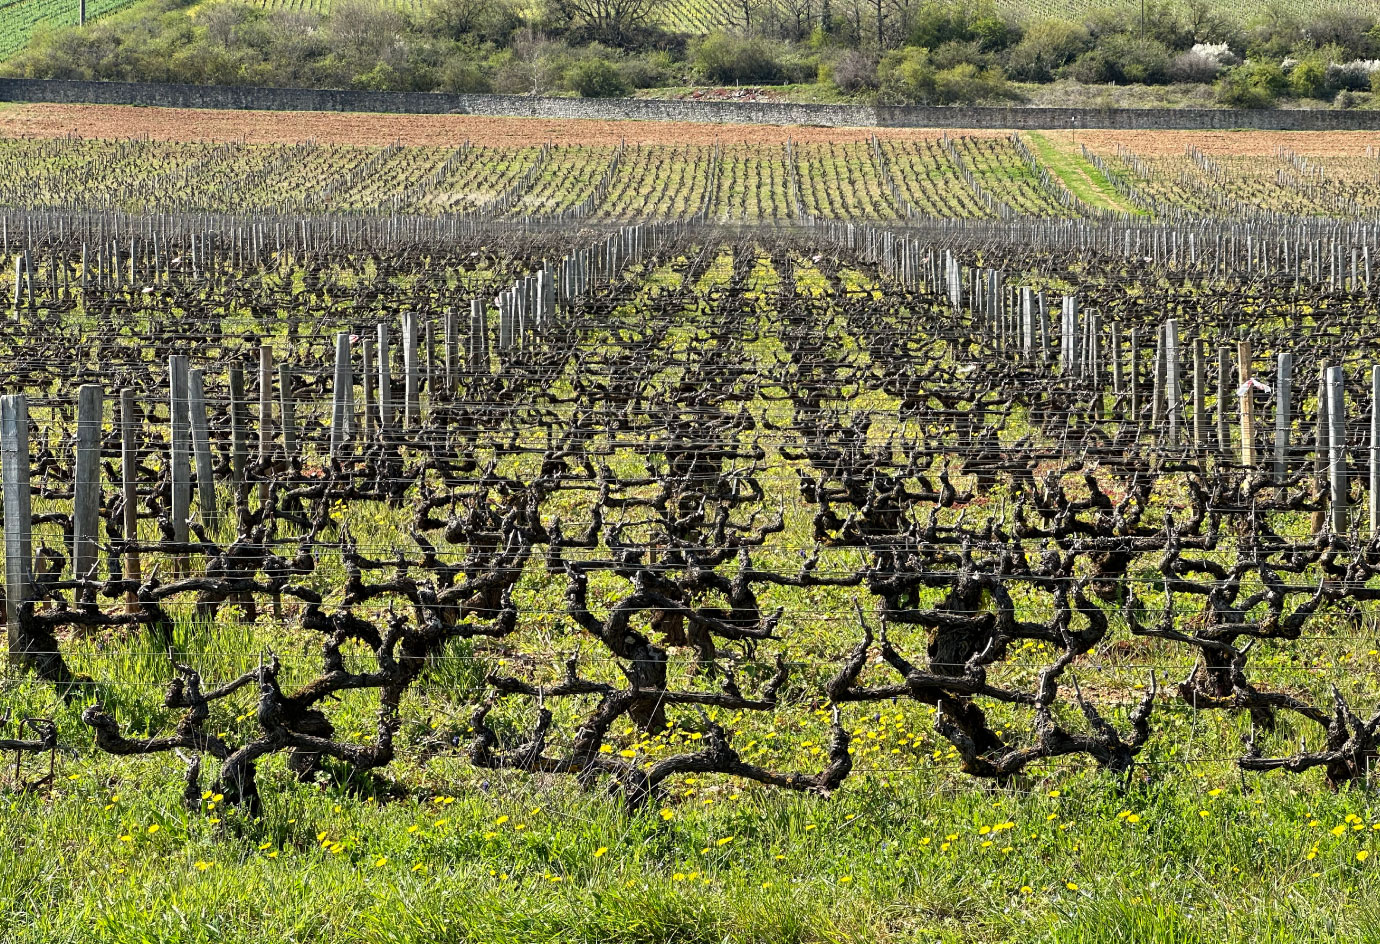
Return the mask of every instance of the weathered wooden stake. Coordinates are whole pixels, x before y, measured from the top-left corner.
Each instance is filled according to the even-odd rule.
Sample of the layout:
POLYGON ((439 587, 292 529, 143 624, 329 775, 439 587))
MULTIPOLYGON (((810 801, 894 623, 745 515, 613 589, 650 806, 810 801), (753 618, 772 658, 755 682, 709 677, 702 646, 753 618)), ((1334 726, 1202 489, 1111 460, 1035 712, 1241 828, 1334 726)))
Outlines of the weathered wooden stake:
POLYGON ((242 367, 231 366, 228 373, 229 405, 231 432, 231 481, 237 486, 245 481, 249 450, 248 412, 245 392, 244 371, 242 367))
POLYGON ((1252 346, 1249 340, 1238 341, 1238 381, 1241 436, 1241 454, 1242 464, 1246 466, 1254 466, 1256 460, 1252 378, 1252 346))
POLYGON ((1218 385, 1216 405, 1218 444, 1220 456, 1225 459, 1231 452, 1229 413, 1230 399, 1229 395, 1230 373, 1230 350, 1226 347, 1218 347, 1218 385))
POLYGON ((1343 535, 1347 532, 1349 499, 1346 456, 1345 415, 1345 376, 1343 366, 1333 366, 1327 372, 1327 405, 1329 417, 1329 441, 1330 501, 1333 534, 1343 535))
POLYGON ((0 488, 3 492, 7 637, 9 659, 13 663, 21 665, 27 661, 20 625, 21 608, 31 593, 33 555, 27 397, 23 394, 0 396, 0 488))
MULTIPOLYGON (((273 430, 272 422, 273 382, 273 355, 271 345, 260 345, 259 352, 259 454, 258 459, 261 464, 267 464, 272 455, 273 430)), ((265 479, 259 483, 258 491, 260 502, 268 500, 269 482, 265 479)))
POLYGON ((1206 341, 1200 337, 1194 340, 1193 349, 1193 381, 1192 404, 1194 433, 1193 438, 1195 451, 1201 452, 1206 449, 1208 438, 1208 420, 1206 408, 1206 341))
POLYGON ((374 384, 373 341, 366 338, 360 338, 360 381, 363 417, 362 428, 366 441, 376 427, 375 410, 373 390, 374 384))
MULTIPOLYGON (((174 542, 185 544, 189 539, 189 522, 192 490, 190 461, 191 443, 188 400, 188 368, 189 359, 187 355, 170 355, 169 362, 170 439, 171 505, 171 521, 174 542)), ((184 574, 186 555, 179 552, 175 557, 174 570, 180 575, 184 574)))
POLYGON ((218 521, 218 511, 202 371, 197 368, 188 371, 188 407, 192 446, 194 458, 199 510, 202 523, 209 533, 213 531, 218 521))
POLYGON ((457 316, 453 309, 447 308, 444 315, 443 331, 444 335, 444 375, 445 393, 449 396, 453 396, 457 388, 458 377, 457 368, 458 347, 457 324, 457 316))
POLYGON ((1142 423, 1139 378, 1140 373, 1139 356, 1139 328, 1133 327, 1130 333, 1129 365, 1127 382, 1128 386, 1131 421, 1137 424, 1142 423))
POLYGON ((1281 484, 1288 478, 1289 470, 1288 454, 1290 446, 1292 420, 1291 411, 1292 381, 1292 353, 1282 351, 1277 357, 1276 388, 1274 470, 1276 482, 1281 484))
POLYGON ((403 349, 405 393, 403 429, 414 429, 420 423, 419 402, 420 369, 418 345, 418 334, 415 313, 411 311, 403 311, 402 316, 403 349))
POLYGON ((395 415, 392 398, 391 357, 389 342, 389 329, 387 324, 381 323, 377 325, 379 390, 378 403, 380 433, 386 438, 392 435, 395 415))
MULTIPOLYGON (((1373 366, 1371 374, 1371 407, 1369 489, 1369 520, 1372 537, 1380 532, 1380 366, 1373 366)), ((1369 258, 1367 254, 1367 280, 1369 283, 1369 258)))
MULTIPOLYGON (((1325 363, 1321 368, 1318 381, 1314 439, 1313 469, 1316 492, 1321 495, 1325 482, 1330 453, 1329 443, 1330 433, 1330 424, 1328 416, 1328 390, 1327 377, 1329 368, 1325 363)), ((1325 513, 1320 510, 1314 512, 1311 517, 1311 529, 1314 534, 1321 532, 1327 519, 1325 513)))
MULTIPOLYGON (((137 469, 139 421, 135 405, 136 391, 132 388, 123 388, 120 393, 121 467, 121 478, 123 517, 123 534, 126 542, 136 542, 138 538, 138 495, 137 491, 138 473, 137 469)), ((138 581, 142 579, 140 553, 136 550, 127 550, 123 556, 123 576, 129 580, 138 581)), ((137 612, 140 608, 137 595, 132 589, 126 593, 126 612, 137 612)))
POLYGON ((101 492, 99 451, 103 416, 103 388, 97 384, 84 384, 78 390, 77 428, 74 486, 72 560, 74 579, 90 578, 99 579, 96 573, 101 492))
POLYGON ((333 403, 331 433, 331 454, 339 458, 351 442, 351 422, 353 414, 353 380, 350 359, 350 332, 337 332, 334 376, 333 381, 333 403))
POLYGON ((1164 352, 1165 376, 1164 380, 1165 400, 1168 422, 1168 443, 1177 447, 1179 440, 1179 433, 1182 416, 1182 398, 1179 347, 1179 339, 1176 319, 1168 319, 1164 324, 1164 352))
POLYGON ((1119 322, 1113 322, 1111 326, 1110 352, 1113 392, 1113 408, 1114 418, 1119 419, 1125 415, 1124 390, 1121 355, 1121 332, 1119 322))

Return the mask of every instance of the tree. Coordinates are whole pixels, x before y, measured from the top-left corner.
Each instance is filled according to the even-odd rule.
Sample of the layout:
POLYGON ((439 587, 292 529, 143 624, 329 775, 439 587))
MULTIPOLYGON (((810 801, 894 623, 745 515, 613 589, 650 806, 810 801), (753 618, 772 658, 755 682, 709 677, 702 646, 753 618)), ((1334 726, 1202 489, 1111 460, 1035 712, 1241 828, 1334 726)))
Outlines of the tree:
POLYGON ((498 44, 504 43, 521 24, 521 19, 510 0, 435 0, 426 8, 425 23, 428 29, 438 34, 457 41, 472 37, 498 44))
POLYGON ((648 26, 654 13, 658 7, 658 0, 553 0, 554 13, 578 28, 583 26, 593 38, 615 45, 624 45, 638 29, 648 26))

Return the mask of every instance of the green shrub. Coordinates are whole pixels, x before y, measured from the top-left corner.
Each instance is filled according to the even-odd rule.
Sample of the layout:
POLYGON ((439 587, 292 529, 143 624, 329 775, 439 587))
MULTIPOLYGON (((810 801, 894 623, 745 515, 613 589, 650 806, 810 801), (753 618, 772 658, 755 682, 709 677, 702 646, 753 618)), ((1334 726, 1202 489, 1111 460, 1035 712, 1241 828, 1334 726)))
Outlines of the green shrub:
POLYGON ((732 36, 722 31, 709 34, 695 46, 693 54, 694 66, 698 74, 709 81, 724 84, 767 84, 779 81, 782 73, 782 68, 774 49, 761 38, 748 38, 732 36))
POLYGON ((1278 97, 1289 87, 1288 79, 1279 65, 1267 62, 1251 62, 1231 70, 1219 79, 1215 87, 1217 100, 1224 105, 1240 108, 1267 108, 1273 106, 1278 97))
POLYGON ((568 71, 566 78, 567 86, 582 97, 591 98, 605 98, 625 96, 631 91, 623 75, 613 63, 601 58, 589 58, 581 61, 568 71))
POLYGON ((1326 95, 1326 70, 1324 64, 1309 57, 1297 63, 1289 73, 1288 79, 1289 89, 1294 96, 1302 98, 1318 98, 1326 95))
POLYGON ((934 101, 938 104, 960 104, 1007 97, 1009 92, 1005 77, 1001 72, 995 69, 980 69, 972 63, 962 63, 951 68, 938 71, 933 75, 934 101))
POLYGON ((1060 20, 1048 20, 1034 24, 1020 41, 1007 53, 1007 74, 1014 79, 1038 82, 1051 81, 1056 71, 1066 66, 1091 47, 1091 39, 1087 30, 1078 24, 1060 20))
POLYGON ((627 85, 635 89, 659 87, 668 84, 676 71, 676 64, 671 55, 662 49, 642 54, 630 55, 619 64, 619 69, 627 85))
POLYGON ((932 102, 935 94, 935 72, 927 49, 919 47, 906 47, 887 53, 878 66, 879 91, 878 100, 886 105, 923 104, 932 102))
POLYGON ((465 58, 457 57, 447 61, 440 73, 440 82, 442 90, 452 93, 486 93, 492 91, 492 84, 477 65, 465 58))

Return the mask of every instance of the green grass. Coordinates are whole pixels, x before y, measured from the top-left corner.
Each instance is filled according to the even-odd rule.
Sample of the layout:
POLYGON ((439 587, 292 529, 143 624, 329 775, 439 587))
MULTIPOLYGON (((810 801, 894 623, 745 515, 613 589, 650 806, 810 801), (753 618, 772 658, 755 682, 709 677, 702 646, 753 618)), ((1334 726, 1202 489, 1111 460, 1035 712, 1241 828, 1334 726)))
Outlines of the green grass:
POLYGON ((1061 184, 1086 204, 1136 216, 1149 216, 1145 211, 1124 198, 1104 175, 1078 152, 1072 149, 1058 146, 1040 132, 1028 132, 1023 135, 1040 161, 1061 184))
POLYGON ((945 776, 849 783, 834 801, 805 800, 746 788, 709 806, 678 806, 669 821, 656 814, 630 820, 602 797, 514 782, 448 795, 441 769, 403 801, 390 803, 276 782, 262 824, 185 814, 178 806, 179 763, 106 761, 81 766, 50 801, 14 797, 0 826, 0 935, 8 942, 283 941, 743 942, 870 941, 1376 941, 1379 857, 1356 858, 1380 849, 1368 796, 1325 792, 1287 777, 1251 779, 1248 793, 1229 769, 1136 782, 1127 791, 1094 775, 1053 776, 1025 783, 1023 791, 984 791, 945 776))

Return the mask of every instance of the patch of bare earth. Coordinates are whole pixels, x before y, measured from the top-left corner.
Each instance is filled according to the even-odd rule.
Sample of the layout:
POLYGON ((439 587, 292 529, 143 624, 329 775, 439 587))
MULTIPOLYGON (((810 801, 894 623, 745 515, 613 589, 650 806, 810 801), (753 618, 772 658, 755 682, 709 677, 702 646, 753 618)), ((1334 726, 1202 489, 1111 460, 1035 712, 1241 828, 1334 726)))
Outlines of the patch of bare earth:
MULTIPOLYGON (((467 140, 477 145, 518 147, 552 143, 571 145, 615 145, 622 141, 653 145, 720 144, 780 144, 788 138, 801 143, 863 141, 873 134, 883 138, 924 140, 938 137, 944 131, 932 129, 846 128, 644 121, 609 121, 457 115, 419 115, 183 109, 93 105, 27 104, 0 111, 0 136, 49 138, 74 134, 88 138, 139 138, 178 141, 225 141, 243 139, 251 143, 295 143, 311 139, 321 144, 384 145, 398 141, 406 145, 455 146, 467 140)), ((998 135, 1001 131, 977 131, 978 135, 998 135)))
POLYGON ((1063 146, 1085 145, 1091 150, 1104 153, 1114 151, 1119 145, 1143 156, 1167 156, 1182 155, 1190 144, 1210 155, 1231 156, 1273 155, 1281 146, 1299 153, 1322 157, 1352 156, 1365 153, 1367 146, 1380 146, 1380 131, 1309 131, 1305 132, 1251 131, 1080 130, 1076 132, 1062 130, 1048 132, 1047 137, 1063 146))

